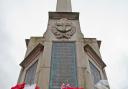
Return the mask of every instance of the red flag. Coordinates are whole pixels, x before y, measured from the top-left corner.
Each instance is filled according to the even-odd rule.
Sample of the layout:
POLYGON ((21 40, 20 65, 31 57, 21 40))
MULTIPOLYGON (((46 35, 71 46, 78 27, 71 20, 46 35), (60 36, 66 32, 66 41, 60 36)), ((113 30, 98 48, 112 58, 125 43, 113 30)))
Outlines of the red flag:
POLYGON ((11 88, 12 89, 40 89, 39 86, 35 85, 37 84, 29 85, 24 84, 26 83, 20 83, 22 84, 17 84, 17 85, 11 88))
POLYGON ((24 89, 25 85, 25 83, 20 83, 22 84, 17 84, 17 85, 11 88, 12 89, 24 89))
POLYGON ((36 88, 34 89, 40 89, 36 84, 36 88))

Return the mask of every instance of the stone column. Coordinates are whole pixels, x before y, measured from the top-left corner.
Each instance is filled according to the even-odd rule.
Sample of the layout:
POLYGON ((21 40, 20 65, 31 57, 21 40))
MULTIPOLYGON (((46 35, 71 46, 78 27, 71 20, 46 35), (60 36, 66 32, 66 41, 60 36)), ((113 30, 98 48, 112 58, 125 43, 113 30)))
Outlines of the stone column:
POLYGON ((71 1, 72 0, 57 0, 57 4, 56 9, 57 12, 72 12, 71 1))

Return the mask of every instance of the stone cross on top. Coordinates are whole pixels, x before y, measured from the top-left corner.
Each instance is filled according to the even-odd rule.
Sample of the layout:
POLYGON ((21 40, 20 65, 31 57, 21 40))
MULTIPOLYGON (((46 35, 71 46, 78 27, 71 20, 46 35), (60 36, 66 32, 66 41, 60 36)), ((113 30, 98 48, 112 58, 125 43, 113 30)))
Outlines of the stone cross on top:
POLYGON ((71 1, 72 0, 57 0, 56 12, 72 12, 71 1))

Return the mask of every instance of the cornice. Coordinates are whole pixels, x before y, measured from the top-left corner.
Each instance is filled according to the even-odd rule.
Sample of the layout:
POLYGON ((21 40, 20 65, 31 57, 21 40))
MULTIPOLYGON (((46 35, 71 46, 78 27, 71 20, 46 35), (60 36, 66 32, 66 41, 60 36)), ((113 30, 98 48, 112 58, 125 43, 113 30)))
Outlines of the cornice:
POLYGON ((106 67, 106 65, 103 61, 101 57, 100 58, 96 52, 95 52, 91 46, 87 44, 88 45, 84 46, 84 50, 90 55, 93 57, 94 62, 98 63, 101 67, 102 68, 106 67))
POLYGON ((79 20, 79 12, 49 12, 49 19, 57 19, 66 18, 70 20, 79 20))
POLYGON ((22 62, 21 61, 20 66, 22 66, 24 68, 30 64, 40 53, 43 49, 44 48, 42 44, 39 43, 28 55, 29 56, 26 56, 22 62))

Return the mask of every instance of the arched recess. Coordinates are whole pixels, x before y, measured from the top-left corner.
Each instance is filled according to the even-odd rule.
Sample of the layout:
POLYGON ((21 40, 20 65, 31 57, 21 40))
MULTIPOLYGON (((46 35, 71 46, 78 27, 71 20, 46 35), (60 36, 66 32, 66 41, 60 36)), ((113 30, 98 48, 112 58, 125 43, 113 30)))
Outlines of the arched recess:
POLYGON ((103 61, 102 59, 95 51, 95 50, 88 44, 84 46, 84 50, 87 54, 89 56, 94 57, 92 58, 94 62, 96 62, 99 66, 100 64, 100 66, 102 69, 107 66, 106 65, 103 61))
POLYGON ((25 57, 23 61, 22 61, 20 65, 22 68, 18 81, 19 82, 25 82, 26 84, 30 84, 30 85, 35 83, 36 72, 37 70, 38 62, 40 53, 43 51, 44 47, 40 42, 28 55, 28 56, 25 57))
POLYGON ((103 72, 104 69, 106 65, 102 60, 101 58, 89 44, 88 44, 84 46, 84 50, 88 57, 88 61, 90 61, 88 63, 90 68, 91 76, 92 80, 94 85, 101 80, 104 79, 104 75, 105 76, 103 72))

